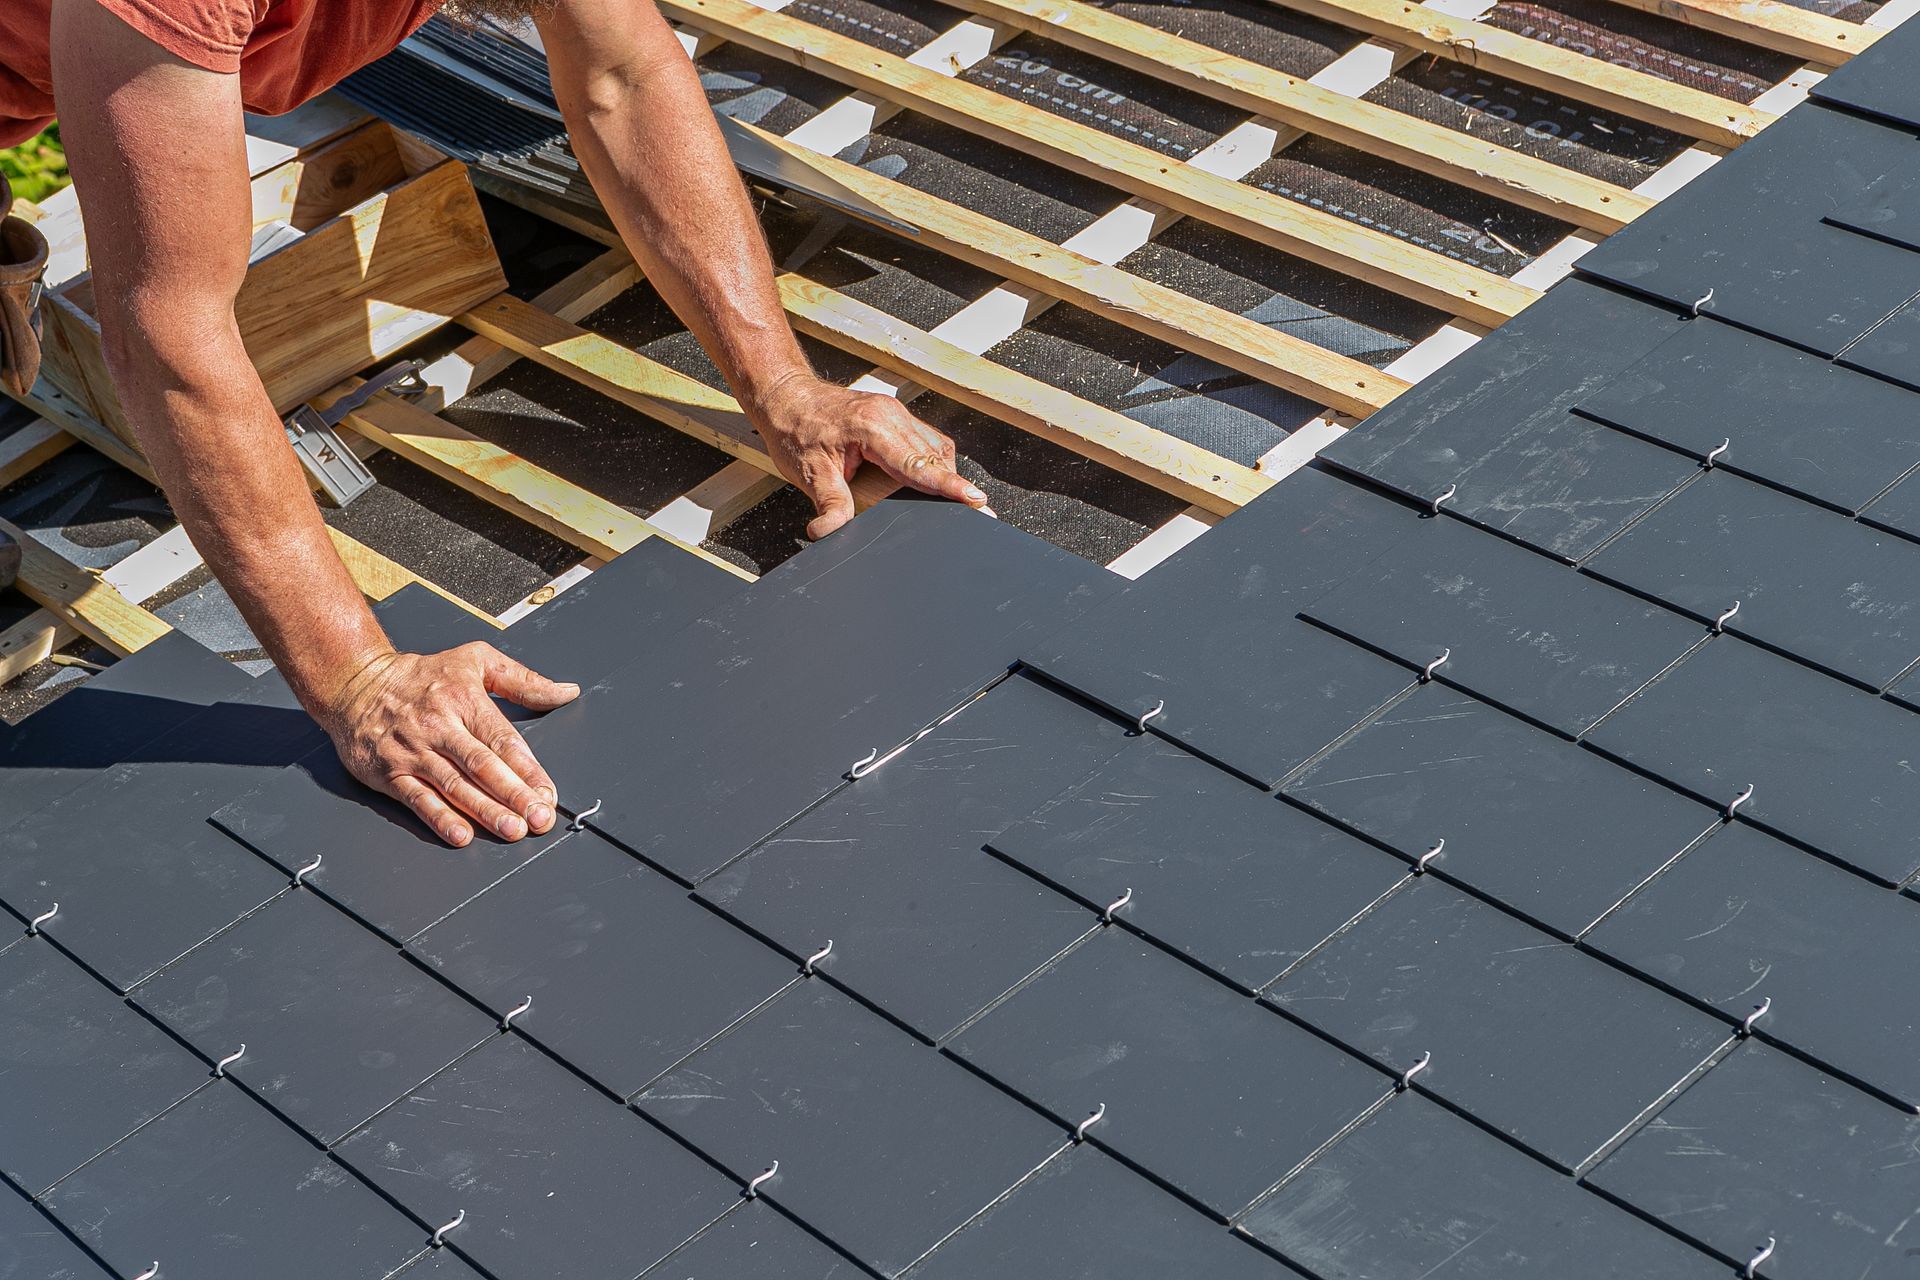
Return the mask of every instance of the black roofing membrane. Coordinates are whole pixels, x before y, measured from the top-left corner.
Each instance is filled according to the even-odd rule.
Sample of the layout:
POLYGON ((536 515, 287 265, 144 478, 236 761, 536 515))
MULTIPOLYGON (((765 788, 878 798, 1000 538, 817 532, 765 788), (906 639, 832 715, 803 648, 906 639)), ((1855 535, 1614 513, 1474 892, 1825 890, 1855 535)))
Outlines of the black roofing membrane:
POLYGON ((1788 55, 1772 53, 1673 20, 1591 0, 1556 0, 1551 4, 1519 0, 1500 0, 1483 20, 1493 26, 1736 101, 1749 103, 1790 75, 1802 64, 1788 55))
POLYGON ((1101 6, 1114 14, 1303 78, 1312 76, 1363 41, 1356 33, 1272 6, 1241 0, 1121 0, 1101 6))
POLYGON ((797 0, 784 8, 782 12, 901 57, 910 56, 940 34, 960 24, 967 16, 965 12, 925 0, 889 0, 885 5, 865 0, 797 0))

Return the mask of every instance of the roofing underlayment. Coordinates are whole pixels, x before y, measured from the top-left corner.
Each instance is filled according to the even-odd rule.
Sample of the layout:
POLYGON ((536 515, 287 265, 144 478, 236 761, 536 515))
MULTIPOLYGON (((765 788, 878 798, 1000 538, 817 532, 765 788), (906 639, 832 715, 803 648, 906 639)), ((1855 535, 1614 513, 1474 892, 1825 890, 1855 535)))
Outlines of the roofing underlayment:
MULTIPOLYGON (((1920 1024, 1908 977, 1920 962, 1920 546, 1920 28, 1908 27, 1831 77, 1792 113, 1579 261, 1577 275, 1136 583, 958 506, 891 500, 749 585, 654 538, 502 633, 417 586, 379 606, 399 644, 430 649, 482 637, 588 691, 525 731, 561 786, 568 819, 547 836, 451 851, 349 781, 274 672, 253 677, 180 633, 164 636, 0 735, 0 902, 24 929, 0 949, 0 1280, 472 1277, 587 1280, 1060 1280, 1904 1276, 1920 1256, 1920 1024)), ((1090 340, 1066 321, 1031 347, 1090 340)))

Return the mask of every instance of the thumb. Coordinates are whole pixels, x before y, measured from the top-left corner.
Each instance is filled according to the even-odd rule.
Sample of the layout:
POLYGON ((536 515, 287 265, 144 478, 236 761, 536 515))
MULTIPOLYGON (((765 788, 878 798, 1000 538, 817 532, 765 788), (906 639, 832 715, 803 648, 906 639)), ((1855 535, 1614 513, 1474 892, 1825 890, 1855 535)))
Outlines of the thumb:
POLYGON ((488 646, 482 646, 485 651, 482 655, 483 669, 488 692, 505 698, 519 705, 535 711, 549 711, 573 701, 581 691, 579 685, 553 681, 488 646))
POLYGON ((816 542, 842 527, 853 518, 857 510, 851 490, 841 469, 823 469, 809 494, 816 507, 818 515, 807 525, 807 537, 816 542))

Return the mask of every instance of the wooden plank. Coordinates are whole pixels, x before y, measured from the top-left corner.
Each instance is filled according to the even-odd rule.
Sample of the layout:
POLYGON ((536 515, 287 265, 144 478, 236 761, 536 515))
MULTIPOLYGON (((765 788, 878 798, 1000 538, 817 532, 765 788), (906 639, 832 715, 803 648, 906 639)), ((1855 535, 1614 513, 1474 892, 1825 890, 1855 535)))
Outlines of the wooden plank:
POLYGON ((0 489, 26 476, 45 462, 72 446, 74 439, 56 424, 40 418, 26 424, 0 440, 0 489))
POLYGON ((173 628, 150 612, 126 599, 118 590, 70 562, 9 521, 0 518, 0 531, 18 541, 24 554, 16 586, 18 590, 118 656, 125 657, 169 633, 173 628))
POLYGON ((406 180, 410 176, 389 126, 374 120, 348 134, 255 178, 252 183, 253 224, 256 230, 271 222, 283 222, 305 232, 406 180))
POLYGON ((951 125, 1153 200, 1209 223, 1467 319, 1496 326, 1534 301, 1538 293, 1488 272, 1323 211, 1211 173, 977 85, 944 76, 785 14, 764 11, 745 0, 661 0, 661 8, 673 17, 721 32, 744 46, 830 76, 951 125))
POLYGON ((1021 373, 975 355, 834 290, 796 275, 778 277, 783 303, 798 329, 921 383, 940 394, 1211 511, 1227 515, 1263 492, 1271 482, 1245 466, 1021 373))
POLYGON ((70 643, 80 635, 79 631, 63 618, 49 610, 41 607, 0 633, 0 686, 5 684, 46 659, 56 650, 70 643))
POLYGON ((651 516, 651 522, 660 529, 690 543, 704 541, 743 515, 782 487, 782 481, 745 462, 735 461, 663 506, 651 516))
MULTIPOLYGON (((621 345, 505 294, 457 317, 461 325, 584 386, 700 440, 771 475, 780 474, 736 400, 727 395, 621 345)), ((868 507, 891 491, 892 481, 872 467, 865 467, 851 482, 857 504, 868 507)))
POLYGON ((1777 0, 1614 0, 1622 5, 1824 66, 1836 67, 1870 46, 1882 33, 1865 26, 1777 0))
POLYGON ((1737 102, 1479 22, 1451 17, 1406 0, 1271 0, 1282 7, 1429 54, 1617 112, 1629 118, 1656 124, 1687 136, 1732 147, 1757 134, 1774 117, 1737 102))
POLYGON ((1602 234, 1612 234, 1651 206, 1652 202, 1612 184, 1393 109, 1368 102, 1076 0, 957 0, 959 8, 1015 26, 1251 113, 1602 234))
POLYGON ((921 234, 915 240, 1044 294, 1065 301, 1131 329, 1355 416, 1365 416, 1390 402, 1410 384, 1370 366, 1142 278, 852 164, 811 153, 761 131, 763 139, 803 162, 811 164, 890 214, 917 226, 921 234))

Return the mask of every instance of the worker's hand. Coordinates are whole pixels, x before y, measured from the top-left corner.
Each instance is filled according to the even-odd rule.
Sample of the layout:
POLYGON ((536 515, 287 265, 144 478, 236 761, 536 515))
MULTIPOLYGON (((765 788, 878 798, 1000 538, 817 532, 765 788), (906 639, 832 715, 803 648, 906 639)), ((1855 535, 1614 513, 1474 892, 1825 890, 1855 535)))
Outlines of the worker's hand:
POLYGON ((807 527, 808 537, 819 540, 845 524, 857 513, 849 482, 864 462, 872 462, 899 484, 982 509, 987 507, 987 495, 956 473, 954 444, 947 436, 917 419, 894 397, 852 391, 816 377, 798 374, 775 387, 760 406, 758 425, 779 471, 812 500, 818 513, 807 527))
POLYGON ((331 710, 320 717, 347 768, 364 783, 406 804, 450 846, 465 847, 474 838, 473 822, 509 842, 550 830, 555 822, 557 790, 517 731, 489 697, 494 694, 540 712, 564 705, 579 695, 579 686, 550 681, 484 643, 475 643, 435 654, 387 653, 366 664, 345 686, 331 710))

